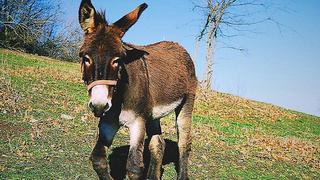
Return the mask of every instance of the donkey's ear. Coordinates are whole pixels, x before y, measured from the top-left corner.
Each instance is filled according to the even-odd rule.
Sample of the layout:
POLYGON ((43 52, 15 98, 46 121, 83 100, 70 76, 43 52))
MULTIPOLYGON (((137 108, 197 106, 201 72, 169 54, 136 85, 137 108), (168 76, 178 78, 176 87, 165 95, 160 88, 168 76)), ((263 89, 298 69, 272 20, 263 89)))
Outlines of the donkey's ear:
POLYGON ((82 0, 80 6, 78 14, 79 16, 79 22, 81 27, 84 31, 86 33, 91 33, 96 25, 95 22, 96 15, 96 11, 91 2, 91 0, 82 0))
POLYGON ((126 15, 124 16, 116 22, 115 21, 114 26, 120 29, 120 37, 123 37, 126 32, 130 27, 136 23, 141 14, 148 6, 146 3, 143 3, 135 9, 126 15))

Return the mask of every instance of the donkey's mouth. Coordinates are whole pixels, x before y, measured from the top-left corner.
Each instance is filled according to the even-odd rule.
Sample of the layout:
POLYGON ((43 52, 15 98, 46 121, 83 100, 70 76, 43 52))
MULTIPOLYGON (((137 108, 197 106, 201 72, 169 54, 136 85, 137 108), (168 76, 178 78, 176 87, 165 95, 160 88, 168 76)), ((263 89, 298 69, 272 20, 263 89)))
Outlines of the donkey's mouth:
POLYGON ((100 113, 93 112, 94 116, 97 117, 102 117, 104 115, 100 113))
POLYGON ((94 116, 97 117, 102 117, 106 116, 108 111, 106 110, 102 112, 93 112, 94 116))
POLYGON ((100 108, 102 107, 98 108, 100 107, 95 107, 90 103, 89 102, 89 107, 93 113, 95 117, 101 117, 106 116, 107 112, 110 110, 111 106, 108 102, 104 107, 100 108))

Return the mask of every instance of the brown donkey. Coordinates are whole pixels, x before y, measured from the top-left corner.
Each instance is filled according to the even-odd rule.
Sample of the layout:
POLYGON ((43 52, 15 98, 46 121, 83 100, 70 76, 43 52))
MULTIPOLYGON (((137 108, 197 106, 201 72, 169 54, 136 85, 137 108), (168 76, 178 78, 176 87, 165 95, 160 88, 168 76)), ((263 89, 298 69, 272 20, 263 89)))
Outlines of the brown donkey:
MULTIPOLYGON (((87 86, 90 98, 89 106, 95 116, 100 118, 99 127, 99 136, 91 156, 92 165, 100 179, 111 179, 108 170, 105 146, 110 147, 114 137, 121 125, 129 128, 130 140, 130 146, 127 163, 127 174, 130 179, 141 179, 143 172, 143 153, 145 133, 149 138, 156 137, 153 142, 163 143, 159 135, 161 134, 160 119, 175 110, 176 116, 176 124, 178 137, 179 157, 179 166, 178 179, 188 179, 187 165, 191 146, 191 122, 197 82, 193 63, 187 51, 175 42, 160 42, 145 46, 140 46, 124 43, 121 39, 129 28, 136 22, 143 11, 147 8, 147 4, 142 4, 113 24, 107 24, 103 13, 97 13, 90 0, 82 0, 79 11, 79 18, 80 24, 85 33, 84 41, 79 54, 82 60, 82 66, 83 80, 87 86)), ((161 154, 151 143, 149 147, 152 154, 158 154, 161 159, 161 154)), ((158 171, 158 164, 155 169, 149 168, 149 177, 159 179, 158 175, 152 177, 153 171, 158 171)), ((162 162, 158 160, 156 163, 162 162)))

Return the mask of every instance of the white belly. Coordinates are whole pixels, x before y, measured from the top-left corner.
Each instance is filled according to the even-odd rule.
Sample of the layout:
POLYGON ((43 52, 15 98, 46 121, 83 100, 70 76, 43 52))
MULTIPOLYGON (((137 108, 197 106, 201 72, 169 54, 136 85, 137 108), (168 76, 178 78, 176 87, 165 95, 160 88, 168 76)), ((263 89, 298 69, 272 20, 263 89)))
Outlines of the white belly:
POLYGON ((153 107, 152 111, 152 115, 154 119, 162 118, 163 117, 174 111, 176 107, 177 108, 180 105, 183 99, 182 98, 178 100, 166 105, 157 105, 154 107, 153 107))
MULTIPOLYGON (((158 119, 163 117, 174 111, 182 102, 183 98, 166 105, 158 105, 152 108, 152 115, 153 119, 158 119)), ((138 117, 139 119, 139 115, 137 114, 132 110, 122 110, 119 116, 119 123, 124 126, 129 127, 138 117)))

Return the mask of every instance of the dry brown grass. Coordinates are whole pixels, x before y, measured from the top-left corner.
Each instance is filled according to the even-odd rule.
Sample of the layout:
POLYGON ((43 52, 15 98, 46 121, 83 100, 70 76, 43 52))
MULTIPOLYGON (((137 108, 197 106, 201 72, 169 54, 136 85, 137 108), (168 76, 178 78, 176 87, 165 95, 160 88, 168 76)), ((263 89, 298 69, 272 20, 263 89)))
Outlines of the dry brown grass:
POLYGON ((20 107, 19 108, 19 103, 18 103, 20 98, 19 94, 12 88, 10 78, 8 78, 0 76, 0 107, 1 113, 5 113, 3 114, 9 113, 9 111, 13 113, 16 113, 20 107))
POLYGON ((260 150, 257 156, 265 159, 269 159, 275 161, 284 161, 292 163, 308 164, 317 169, 320 170, 320 160, 317 156, 319 155, 320 151, 320 147, 316 144, 315 144, 310 141, 303 140, 293 137, 278 137, 262 135, 256 135, 249 139, 247 144, 251 150, 254 146, 254 148, 260 150))
POLYGON ((297 114, 276 106, 270 104, 258 102, 227 94, 204 89, 198 88, 196 101, 194 113, 205 116, 209 116, 218 117, 224 119, 234 119, 238 120, 247 119, 259 119, 271 121, 275 121, 279 119, 293 119, 297 118, 297 114))

